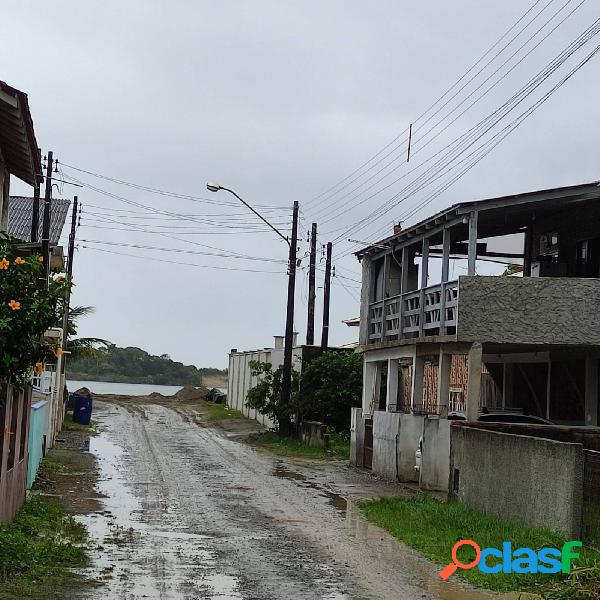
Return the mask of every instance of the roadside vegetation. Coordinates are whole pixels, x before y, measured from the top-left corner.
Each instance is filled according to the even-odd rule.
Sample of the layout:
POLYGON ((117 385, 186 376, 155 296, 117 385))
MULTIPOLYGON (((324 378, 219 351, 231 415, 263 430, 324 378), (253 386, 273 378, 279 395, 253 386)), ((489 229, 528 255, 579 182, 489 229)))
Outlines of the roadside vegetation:
POLYGON ((32 495, 20 509, 12 523, 0 526, 0 598, 18 599, 25 598, 44 598, 46 591, 54 589, 71 589, 82 586, 81 577, 72 572, 74 568, 84 567, 88 562, 84 544, 86 540, 86 528, 48 499, 39 495, 32 495))
POLYGON ((289 401, 284 401, 281 394, 282 367, 273 371, 271 363, 250 362, 252 376, 259 378, 259 382, 247 392, 247 405, 267 416, 275 423, 276 432, 265 432, 254 436, 249 441, 255 445, 267 448, 281 455, 314 458, 332 457, 346 460, 349 456, 350 408, 360 405, 362 390, 362 358, 352 352, 326 351, 309 362, 300 373, 292 371, 292 393, 289 401), (304 421, 316 421, 326 424, 330 443, 329 448, 325 449, 317 445, 313 447, 303 443, 300 438, 298 425, 304 421))
POLYGON ((330 433, 330 445, 329 450, 317 445, 310 445, 306 444, 300 439, 296 437, 286 436, 281 436, 276 432, 270 431, 266 431, 249 436, 247 442, 253 446, 267 449, 272 452, 281 456, 288 456, 313 459, 325 459, 346 460, 349 458, 350 446, 349 436, 334 432, 330 433))
POLYGON ((246 417, 240 411, 230 408, 224 404, 208 404, 208 421, 213 423, 225 420, 234 419, 242 419, 246 417))
MULTIPOLYGON (((361 503, 361 509, 368 520, 388 531, 395 537, 433 561, 443 566, 451 562, 451 551, 455 543, 462 539, 474 539, 481 548, 489 547, 501 548, 504 541, 510 540, 514 548, 525 547, 538 550, 544 547, 561 547, 567 540, 564 536, 546 529, 525 527, 519 524, 483 514, 460 503, 446 503, 425 494, 410 498, 385 498, 361 503)), ((531 591, 539 594, 547 600, 600 600, 600 538, 587 536, 583 540, 584 544, 580 558, 576 561, 570 577, 536 574, 485 574, 477 569, 458 570, 458 575, 474 585, 501 592, 518 591, 531 591)), ((475 559, 475 553, 472 548, 464 547, 459 552, 459 560, 467 563, 475 559)), ((586 515, 586 521, 598 519, 598 513, 586 515)))

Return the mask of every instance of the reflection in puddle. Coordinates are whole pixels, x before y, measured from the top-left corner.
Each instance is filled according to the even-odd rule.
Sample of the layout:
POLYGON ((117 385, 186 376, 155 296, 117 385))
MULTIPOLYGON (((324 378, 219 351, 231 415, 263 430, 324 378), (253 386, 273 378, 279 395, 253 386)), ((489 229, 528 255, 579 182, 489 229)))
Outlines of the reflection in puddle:
MULTIPOLYGON (((131 481, 127 474, 132 471, 127 463, 129 458, 120 446, 113 443, 105 431, 90 440, 90 452, 96 456, 100 474, 97 487, 102 496, 103 511, 78 517, 87 526, 92 544, 91 552, 92 566, 86 575, 103 583, 102 587, 89 592, 86 598, 125 598, 129 599, 148 598, 203 598, 215 600, 237 600, 241 598, 238 578, 216 572, 216 558, 209 546, 214 540, 210 536, 190 533, 178 519, 174 507, 152 491, 157 489, 159 482, 155 479, 160 474, 154 473, 140 482, 131 481)), ((102 411, 97 419, 102 422, 102 411)))

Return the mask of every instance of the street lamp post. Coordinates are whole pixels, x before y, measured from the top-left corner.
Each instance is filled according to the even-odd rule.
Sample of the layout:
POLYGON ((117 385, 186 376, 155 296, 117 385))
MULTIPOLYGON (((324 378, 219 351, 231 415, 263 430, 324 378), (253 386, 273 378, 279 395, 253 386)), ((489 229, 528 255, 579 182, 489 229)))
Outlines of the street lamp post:
POLYGON ((288 285, 286 319, 284 354, 282 381, 282 402, 289 404, 292 389, 292 365, 294 321, 295 287, 297 252, 298 218, 299 206, 298 201, 294 201, 291 239, 289 239, 235 192, 230 189, 214 183, 207 183, 207 189, 212 192, 217 192, 221 190, 228 192, 234 196, 260 219, 280 237, 285 240, 289 247, 288 266, 288 285))

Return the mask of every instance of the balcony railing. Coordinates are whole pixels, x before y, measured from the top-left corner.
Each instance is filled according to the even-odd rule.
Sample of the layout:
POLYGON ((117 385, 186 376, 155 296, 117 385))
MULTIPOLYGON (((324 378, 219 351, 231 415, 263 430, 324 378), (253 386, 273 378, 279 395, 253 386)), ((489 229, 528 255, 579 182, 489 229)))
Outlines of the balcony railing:
POLYGON ((456 328, 457 321, 458 299, 458 281, 453 281, 398 295, 370 304, 369 311, 369 343, 398 340, 439 334, 447 332, 449 328, 456 328))

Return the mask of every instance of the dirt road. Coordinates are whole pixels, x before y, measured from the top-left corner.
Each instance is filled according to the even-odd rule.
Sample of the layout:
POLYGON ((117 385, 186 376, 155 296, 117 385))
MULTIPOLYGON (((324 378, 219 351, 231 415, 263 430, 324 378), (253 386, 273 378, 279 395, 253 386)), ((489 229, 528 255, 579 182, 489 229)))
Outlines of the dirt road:
POLYGON ((101 423, 102 435, 92 438, 90 450, 98 457, 101 473, 100 489, 105 495, 104 512, 84 517, 95 542, 93 576, 104 578, 107 585, 86 593, 84 598, 121 599, 153 598, 160 599, 350 600, 369 599, 386 600, 442 598, 448 600, 481 600, 493 596, 469 590, 454 582, 440 584, 436 567, 362 519, 354 503, 358 499, 397 493, 399 488, 342 464, 278 459, 230 439, 225 432, 197 425, 191 413, 177 412, 161 405, 130 405, 98 404, 95 417, 101 423))

